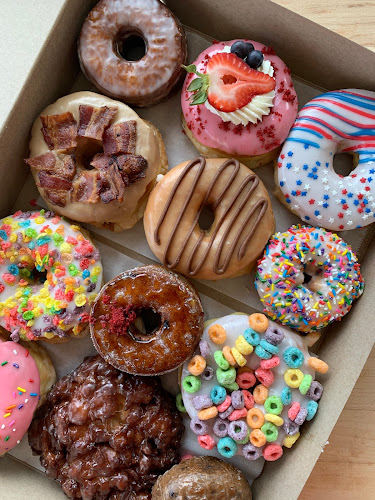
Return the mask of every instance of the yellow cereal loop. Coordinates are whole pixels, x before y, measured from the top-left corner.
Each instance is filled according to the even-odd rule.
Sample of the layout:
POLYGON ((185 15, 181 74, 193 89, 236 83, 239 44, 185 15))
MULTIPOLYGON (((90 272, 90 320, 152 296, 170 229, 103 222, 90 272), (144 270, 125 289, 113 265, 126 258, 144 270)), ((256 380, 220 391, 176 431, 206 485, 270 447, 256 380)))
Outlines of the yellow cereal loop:
POLYGON ((66 253, 70 254, 72 250, 72 245, 66 242, 64 242, 60 245, 60 249, 61 253, 66 253))
POLYGON ((99 266, 94 266, 93 270, 92 271, 92 275, 96 275, 95 276, 100 274, 101 270, 101 267, 99 266))
POLYGON ((84 294, 80 294, 75 297, 75 304, 79 307, 85 305, 87 300, 85 295, 84 294))
POLYGON ((46 288, 42 288, 39 293, 42 298, 45 298, 49 296, 48 290, 46 288))
POLYGON ((253 350, 253 346, 246 341, 243 335, 241 335, 236 339, 235 344, 235 346, 242 355, 247 355, 251 354, 253 350))
POLYGON ((239 366, 245 366, 246 364, 246 360, 242 354, 240 353, 236 347, 231 348, 231 352, 236 362, 239 366))
POLYGON ((76 225, 71 225, 70 228, 74 231, 76 232, 81 230, 80 226, 76 225))
POLYGON ((287 369, 284 375, 284 379, 287 385, 292 388, 298 388, 300 385, 304 377, 304 374, 298 369, 287 369))
POLYGON ((52 339, 54 337, 54 333, 50 332, 45 332, 44 335, 47 339, 52 339))
POLYGON ((41 216, 39 216, 34 219, 34 220, 36 224, 43 224, 45 222, 45 218, 41 216))
POLYGON ((12 218, 11 217, 7 217, 3 219, 3 223, 8 225, 12 225, 14 222, 12 218))
POLYGON ((84 293, 85 291, 85 287, 81 286, 76 288, 75 289, 74 291, 78 294, 84 293))
POLYGON ((9 238, 12 243, 16 242, 17 241, 17 237, 16 233, 12 233, 10 236, 10 238, 9 238))
POLYGON ((291 436, 289 435, 284 438, 283 445, 284 446, 288 448, 290 448, 293 446, 300 436, 300 432, 297 432, 297 433, 291 436))
POLYGON ((52 308, 54 301, 55 300, 51 297, 48 297, 45 302, 45 303, 47 307, 48 308, 52 308))
POLYGON ((265 413, 265 420, 272 423, 277 426, 279 427, 279 426, 283 425, 284 421, 280 416, 272 414, 267 413, 266 415, 265 413))

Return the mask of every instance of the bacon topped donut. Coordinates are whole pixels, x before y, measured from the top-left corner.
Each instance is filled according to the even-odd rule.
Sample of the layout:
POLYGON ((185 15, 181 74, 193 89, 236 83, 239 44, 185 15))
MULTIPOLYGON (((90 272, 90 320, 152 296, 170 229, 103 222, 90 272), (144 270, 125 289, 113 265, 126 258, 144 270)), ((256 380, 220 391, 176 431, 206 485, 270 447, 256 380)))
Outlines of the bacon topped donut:
POLYGON ((124 104, 90 92, 79 92, 64 97, 45 109, 34 124, 30 146, 30 158, 24 161, 30 166, 38 188, 50 208, 72 219, 117 231, 131 227, 142 217, 147 197, 153 186, 157 175, 164 172, 168 166, 163 142, 157 129, 151 124, 140 119, 138 115, 124 104))

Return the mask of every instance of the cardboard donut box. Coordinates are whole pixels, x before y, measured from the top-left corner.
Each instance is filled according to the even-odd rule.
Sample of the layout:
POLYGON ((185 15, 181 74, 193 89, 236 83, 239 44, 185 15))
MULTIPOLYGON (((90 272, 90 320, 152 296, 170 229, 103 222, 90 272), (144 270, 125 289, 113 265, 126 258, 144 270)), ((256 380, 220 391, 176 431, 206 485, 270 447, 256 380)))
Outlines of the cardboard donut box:
MULTIPOLYGON (((28 156, 28 144, 31 125, 42 109, 59 97, 69 93, 79 73, 76 45, 81 26, 90 9, 96 4, 96 0, 43 0, 24 2, 8 2, 1 0, 2 17, 7 21, 2 23, 0 39, 0 135, 0 214, 3 218, 15 209, 28 185, 29 171, 22 160, 28 156)), ((375 55, 368 50, 267 0, 237 0, 230 2, 222 0, 167 0, 167 4, 183 24, 215 39, 249 38, 273 47, 301 82, 319 89, 361 88, 375 90, 375 55)), ((360 249, 362 269, 365 282, 365 293, 342 322, 330 327, 320 343, 318 353, 330 366, 330 374, 323 379, 324 393, 321 408, 313 422, 305 425, 299 443, 276 463, 267 463, 262 474, 252 485, 254 496, 257 500, 279 499, 292 500, 298 497, 328 439, 364 365, 374 343, 373 306, 375 295, 375 244, 371 229, 364 234, 351 235, 350 243, 357 242, 360 249)), ((7 457, 1 465, 1 472, 17 479, 12 488, 5 486, 0 476, 0 498, 16 499, 23 498, 36 499, 43 496, 55 499, 65 498, 58 484, 7 457)), ((223 299, 223 306, 234 308, 223 299)), ((148 263, 151 259, 145 255, 143 262, 148 263)))

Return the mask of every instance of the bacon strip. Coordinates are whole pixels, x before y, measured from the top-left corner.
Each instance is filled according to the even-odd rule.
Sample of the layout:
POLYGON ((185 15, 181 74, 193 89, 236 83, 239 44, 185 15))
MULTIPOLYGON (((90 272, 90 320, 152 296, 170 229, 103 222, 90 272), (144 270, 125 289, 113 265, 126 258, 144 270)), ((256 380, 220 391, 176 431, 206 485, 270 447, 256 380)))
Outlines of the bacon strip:
POLYGON ((57 150, 68 151, 76 147, 77 145, 76 137, 77 133, 77 124, 71 112, 66 112, 55 115, 40 115, 40 119, 42 123, 41 131, 43 132, 44 139, 50 150, 57 149, 57 150))
POLYGON ((95 167, 100 173, 100 183, 99 194, 101 199, 105 204, 115 200, 122 202, 123 200, 124 190, 125 186, 119 171, 117 164, 117 159, 115 156, 111 157, 103 154, 97 154, 91 162, 91 165, 95 167))
POLYGON ((73 185, 72 201, 76 202, 80 202, 95 203, 99 200, 99 191, 100 173, 96 171, 82 171, 74 182, 73 185))
POLYGON ((120 174, 125 186, 126 187, 145 177, 148 164, 147 160, 143 156, 139 155, 125 154, 127 155, 120 155, 116 157, 116 165, 119 170, 120 174))
POLYGON ((69 191, 72 187, 72 182, 50 174, 44 171, 38 171, 38 185, 45 189, 49 189, 62 190, 69 191))
POLYGON ((86 105, 80 105, 79 108, 80 117, 78 131, 78 136, 97 140, 98 141, 102 141, 104 132, 117 112, 117 107, 110 108, 106 106, 97 107, 86 105))
POLYGON ((72 181, 75 175, 76 171, 76 162, 74 154, 63 154, 57 157, 52 153, 51 152, 32 158, 26 159, 25 161, 29 166, 37 171, 43 171, 50 174, 60 178, 72 181))
POLYGON ((109 155, 131 153, 129 154, 134 154, 135 152, 137 136, 137 123, 133 120, 121 122, 111 126, 104 131, 103 140, 103 149, 105 154, 109 155))
POLYGON ((44 192, 46 199, 56 206, 64 207, 66 205, 67 201, 67 194, 68 192, 64 190, 49 190, 44 192))

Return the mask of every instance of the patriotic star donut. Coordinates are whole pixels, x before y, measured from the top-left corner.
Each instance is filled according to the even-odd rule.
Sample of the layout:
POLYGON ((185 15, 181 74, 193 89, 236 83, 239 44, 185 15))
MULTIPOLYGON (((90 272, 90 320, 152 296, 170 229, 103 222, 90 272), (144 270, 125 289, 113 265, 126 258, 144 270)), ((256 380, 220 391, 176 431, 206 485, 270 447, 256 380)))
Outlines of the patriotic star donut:
POLYGON ((291 211, 310 224, 320 226, 336 231, 353 229, 365 226, 373 222, 375 215, 375 93, 363 90, 349 89, 325 93, 315 98, 304 106, 298 115, 279 157, 275 174, 275 182, 279 198, 291 211), (343 177, 335 172, 333 166, 333 158, 336 153, 349 153, 353 155, 354 169, 349 176, 343 177))

